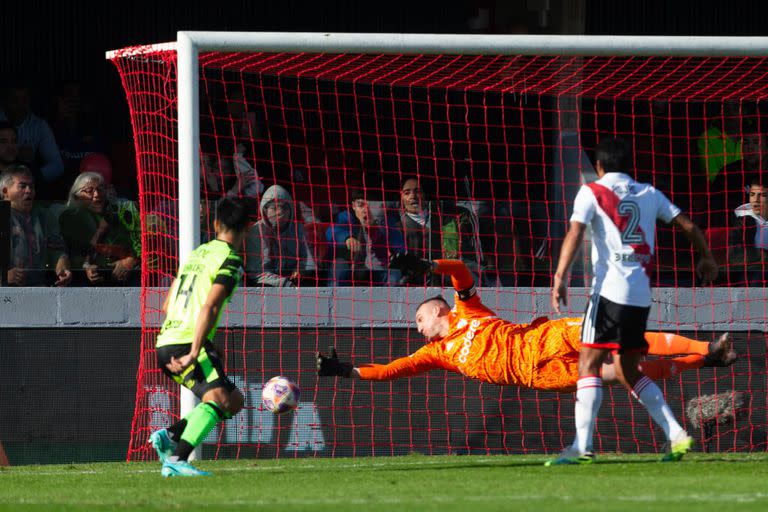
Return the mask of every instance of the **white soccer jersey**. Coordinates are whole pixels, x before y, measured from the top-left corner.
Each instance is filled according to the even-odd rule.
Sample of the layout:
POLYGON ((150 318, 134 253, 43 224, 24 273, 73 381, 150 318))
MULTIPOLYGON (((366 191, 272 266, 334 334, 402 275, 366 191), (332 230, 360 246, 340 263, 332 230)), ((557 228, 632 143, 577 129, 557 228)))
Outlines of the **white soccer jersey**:
POLYGON ((682 211, 662 193, 649 184, 639 183, 624 173, 608 173, 595 182, 582 186, 575 200, 571 220, 592 226, 592 258, 594 271, 593 292, 615 303, 634 306, 647 307, 652 303, 649 278, 654 252, 656 219, 660 219, 666 223, 670 222, 682 211))

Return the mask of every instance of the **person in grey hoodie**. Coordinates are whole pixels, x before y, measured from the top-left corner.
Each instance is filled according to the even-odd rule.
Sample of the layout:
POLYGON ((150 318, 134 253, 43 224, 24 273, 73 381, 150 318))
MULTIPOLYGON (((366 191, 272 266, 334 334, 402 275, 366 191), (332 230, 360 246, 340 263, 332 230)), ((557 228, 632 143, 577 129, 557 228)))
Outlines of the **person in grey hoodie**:
POLYGON ((246 244, 245 270, 249 284, 275 287, 307 285, 314 286, 317 282, 317 268, 302 225, 296 219, 294 203, 288 191, 279 185, 273 185, 266 190, 260 201, 260 220, 251 228, 246 244))

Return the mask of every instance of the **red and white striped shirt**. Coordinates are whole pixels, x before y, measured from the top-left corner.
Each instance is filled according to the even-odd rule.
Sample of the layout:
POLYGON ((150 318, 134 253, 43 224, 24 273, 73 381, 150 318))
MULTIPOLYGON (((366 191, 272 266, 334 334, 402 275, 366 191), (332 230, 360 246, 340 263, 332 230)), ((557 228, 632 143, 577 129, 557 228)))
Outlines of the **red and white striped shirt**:
POLYGON ((637 182, 626 174, 613 172, 606 174, 595 182, 582 186, 575 200, 571 221, 590 225, 592 230, 592 259, 594 271, 593 292, 617 304, 646 307, 651 305, 651 295, 649 278, 654 252, 656 219, 669 223, 682 211, 665 196, 651 185, 637 182))

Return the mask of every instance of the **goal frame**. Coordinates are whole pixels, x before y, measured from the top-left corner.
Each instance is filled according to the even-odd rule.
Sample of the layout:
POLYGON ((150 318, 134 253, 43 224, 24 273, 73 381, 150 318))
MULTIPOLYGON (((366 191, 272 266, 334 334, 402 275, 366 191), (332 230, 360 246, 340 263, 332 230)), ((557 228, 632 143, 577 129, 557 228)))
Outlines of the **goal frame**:
MULTIPOLYGON (((639 56, 758 57, 768 56, 768 37, 561 35, 500 35, 444 34, 356 33, 178 31, 176 42, 144 46, 131 50, 106 52, 107 60, 119 55, 136 55, 164 50, 175 50, 177 54, 178 162, 178 183, 179 219, 195 218, 200 206, 200 164, 197 145, 200 135, 199 110, 199 54, 206 51, 261 52, 364 53, 417 55, 425 54, 481 55, 639 56)), ((178 252, 180 261, 187 257, 200 243, 200 224, 192 222, 179 222, 178 252)), ((195 407, 197 401, 191 391, 182 388, 180 410, 182 416, 195 407)))

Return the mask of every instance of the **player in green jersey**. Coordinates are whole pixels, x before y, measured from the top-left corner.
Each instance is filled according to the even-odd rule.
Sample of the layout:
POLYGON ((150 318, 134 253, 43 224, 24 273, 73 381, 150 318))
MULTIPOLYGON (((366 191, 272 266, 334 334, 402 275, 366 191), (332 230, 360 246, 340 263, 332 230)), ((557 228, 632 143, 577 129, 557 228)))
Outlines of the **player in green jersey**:
POLYGON ((211 474, 194 468, 187 460, 196 446, 200 444, 219 421, 230 419, 242 409, 244 402, 243 395, 225 375, 223 362, 212 342, 222 312, 243 276, 243 262, 237 251, 243 244, 249 225, 249 211, 245 201, 224 198, 217 204, 215 221, 216 239, 196 248, 181 266, 163 305, 166 316, 156 343, 158 366, 173 380, 191 390, 202 401, 181 420, 169 427, 152 433, 149 442, 157 452, 162 464, 161 475, 166 476, 203 476, 211 474))

